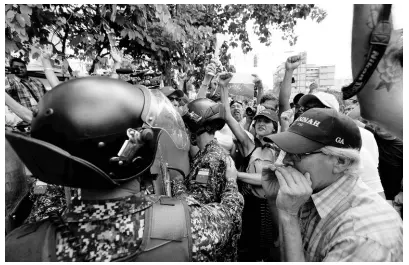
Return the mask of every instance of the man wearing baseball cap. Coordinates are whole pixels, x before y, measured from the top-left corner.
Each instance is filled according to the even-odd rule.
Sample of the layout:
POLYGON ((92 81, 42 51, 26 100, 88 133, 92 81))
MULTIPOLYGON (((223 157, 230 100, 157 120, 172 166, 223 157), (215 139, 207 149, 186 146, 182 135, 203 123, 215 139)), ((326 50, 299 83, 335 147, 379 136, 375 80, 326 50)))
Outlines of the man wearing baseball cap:
MULTIPOLYGON (((372 133, 364 128, 360 127, 359 128, 361 134, 362 142, 362 147, 360 153, 361 160, 361 164, 360 168, 362 172, 360 175, 365 184, 377 192, 383 197, 385 198, 384 189, 379 175, 378 168, 379 159, 378 148, 376 141, 372 133)), ((322 92, 318 92, 313 94, 308 94, 301 97, 299 101, 300 107, 295 115, 295 120, 304 112, 312 108, 328 108, 333 109, 339 112, 339 105, 338 101, 334 95, 328 93, 322 92)))
POLYGON ((163 86, 165 87, 161 88, 162 93, 169 99, 174 107, 178 110, 178 108, 182 99, 184 96, 184 94, 182 90, 172 88, 171 86, 163 86))
POLYGON ((263 169, 262 185, 271 208, 277 206, 280 231, 281 257, 286 261, 403 261, 403 227, 401 218, 391 206, 375 192, 362 182, 358 171, 360 160, 359 151, 363 145, 359 129, 352 119, 332 109, 313 108, 303 113, 290 127, 286 132, 264 137, 265 141, 273 142, 286 152, 282 167, 268 166, 263 169))

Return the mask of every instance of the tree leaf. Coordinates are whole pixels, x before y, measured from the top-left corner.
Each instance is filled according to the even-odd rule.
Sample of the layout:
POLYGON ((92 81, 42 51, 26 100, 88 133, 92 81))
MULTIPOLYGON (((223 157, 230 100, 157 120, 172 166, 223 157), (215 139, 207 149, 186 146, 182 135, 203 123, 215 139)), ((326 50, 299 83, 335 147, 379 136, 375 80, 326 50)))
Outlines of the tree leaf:
POLYGON ((25 27, 26 24, 25 21, 24 17, 17 13, 15 16, 15 17, 17 21, 20 25, 21 27, 25 27))
POLYGON ((125 38, 128 34, 128 29, 126 28, 122 30, 120 34, 122 38, 125 38))
POLYGON ((117 24, 123 26, 125 22, 125 17, 121 15, 117 15, 115 21, 117 24))
POLYGON ((21 14, 25 21, 26 25, 27 26, 31 27, 31 19, 29 15, 25 13, 23 13, 21 14))
POLYGON ((7 18, 9 19, 13 19, 16 13, 15 11, 11 10, 9 10, 6 15, 7 18))
POLYGON ((5 12, 6 12, 14 6, 11 4, 6 4, 5 7, 5 12))
POLYGON ((31 15, 32 13, 32 8, 26 5, 21 4, 20 6, 20 10, 21 14, 26 14, 31 15))

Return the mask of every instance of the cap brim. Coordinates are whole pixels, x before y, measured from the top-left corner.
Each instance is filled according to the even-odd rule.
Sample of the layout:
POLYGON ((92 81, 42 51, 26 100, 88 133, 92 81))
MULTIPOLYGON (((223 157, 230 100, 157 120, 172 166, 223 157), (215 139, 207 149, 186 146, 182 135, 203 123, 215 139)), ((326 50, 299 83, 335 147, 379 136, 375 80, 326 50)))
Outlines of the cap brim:
POLYGON ((287 131, 285 132, 270 135, 263 138, 265 142, 274 142, 278 147, 286 152, 290 153, 297 154, 312 152, 324 147, 324 145, 292 132, 287 131))
POLYGON ((176 90, 174 91, 168 95, 166 96, 168 97, 172 95, 175 95, 179 97, 180 98, 182 98, 184 95, 183 91, 179 90, 176 90))
POLYGON ((299 99, 298 103, 299 105, 303 105, 312 99, 317 99, 321 101, 318 97, 312 94, 308 94, 303 96, 299 99))
POLYGON ((252 119, 255 120, 259 117, 265 117, 272 121, 278 122, 278 120, 276 120, 264 114, 258 114, 252 119))

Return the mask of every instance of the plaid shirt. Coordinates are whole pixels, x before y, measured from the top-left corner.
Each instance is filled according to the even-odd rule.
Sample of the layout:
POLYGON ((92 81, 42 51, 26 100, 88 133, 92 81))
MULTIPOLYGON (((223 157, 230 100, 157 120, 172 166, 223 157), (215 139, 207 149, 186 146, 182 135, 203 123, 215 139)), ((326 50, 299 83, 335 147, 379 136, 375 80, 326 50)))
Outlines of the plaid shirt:
POLYGON ((44 85, 38 80, 30 77, 26 80, 20 79, 20 81, 14 78, 7 78, 8 83, 9 81, 10 87, 6 88, 6 92, 15 100, 23 106, 26 107, 32 111, 36 108, 39 100, 43 97, 46 92, 44 85), (34 94, 34 98, 32 94, 34 94))
POLYGON ((331 262, 344 261, 354 261, 358 262, 369 261, 377 262, 382 261, 403 261, 403 227, 402 220, 396 212, 386 201, 364 184, 359 176, 345 175, 336 182, 318 193, 312 195, 312 200, 310 200, 300 209, 299 218, 305 257, 307 261, 327 261, 331 262))

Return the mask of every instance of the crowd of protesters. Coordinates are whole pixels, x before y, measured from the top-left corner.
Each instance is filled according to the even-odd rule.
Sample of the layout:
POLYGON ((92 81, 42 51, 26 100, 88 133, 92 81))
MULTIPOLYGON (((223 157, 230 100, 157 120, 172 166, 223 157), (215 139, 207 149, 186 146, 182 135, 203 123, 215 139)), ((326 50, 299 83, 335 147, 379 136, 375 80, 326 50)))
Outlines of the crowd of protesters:
MULTIPOLYGON (((161 91, 185 123, 186 132, 190 139, 190 170, 186 177, 171 180, 172 196, 183 199, 190 208, 192 246, 191 261, 403 261, 402 221, 403 215, 403 141, 379 126, 365 120, 360 116, 358 102, 344 114, 339 110, 342 103, 331 93, 320 91, 296 95, 291 99, 291 82, 294 70, 303 62, 302 54, 288 57, 285 63, 285 73, 278 95, 264 92, 262 80, 254 74, 255 97, 242 101, 229 93, 229 83, 234 73, 220 70, 222 66, 215 57, 205 68, 205 75, 200 87, 195 89, 192 80, 184 72, 178 75, 178 81, 172 86, 157 85, 149 88, 161 91)), ((45 94, 53 92, 53 88, 59 85, 69 87, 71 81, 60 83, 52 70, 50 62, 51 51, 45 46, 41 57, 46 77, 52 88, 47 92, 41 82, 28 76, 26 62, 15 58, 10 61, 10 67, 14 72, 6 78, 6 130, 29 132, 28 126, 37 114, 37 106, 45 94)), ((32 184, 30 196, 34 206, 26 220, 26 224, 44 220, 51 212, 62 212, 67 204, 67 194, 86 206, 77 188, 66 189, 62 186, 37 181, 32 184), (46 186, 48 192, 38 192, 41 185, 46 186)), ((114 260, 128 245, 104 249, 102 254, 98 254, 98 238, 96 243, 87 244, 85 250, 93 252, 86 257, 90 260, 114 260)), ((58 239, 57 259, 63 261, 73 260, 69 253, 79 251, 61 234, 58 239)), ((111 52, 114 62, 111 80, 121 77, 116 72, 122 61, 121 53, 114 47, 111 52)), ((138 212, 138 230, 143 232, 144 212, 138 212)), ((75 82, 82 85, 87 78, 78 78, 75 82)), ((145 194, 144 201, 153 200, 150 194, 145 194)), ((76 260, 88 260, 77 253, 76 260)), ((86 214, 79 205, 76 213, 86 214)), ((87 222, 97 225, 91 217, 87 222)), ((103 229, 97 235, 103 238, 103 229)), ((81 230, 80 224, 73 229, 81 230)), ((87 206, 94 211, 95 206, 87 206)), ((85 238, 92 235, 84 233, 85 238)))

